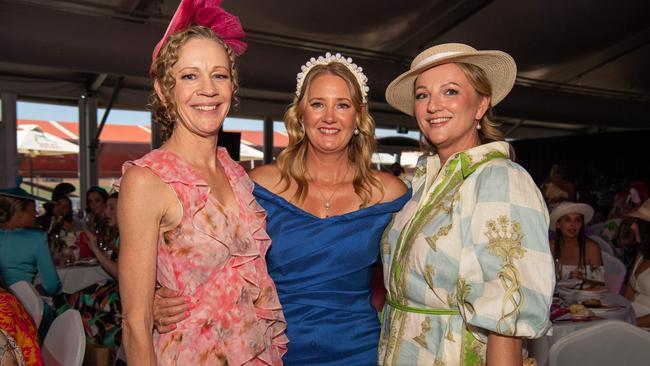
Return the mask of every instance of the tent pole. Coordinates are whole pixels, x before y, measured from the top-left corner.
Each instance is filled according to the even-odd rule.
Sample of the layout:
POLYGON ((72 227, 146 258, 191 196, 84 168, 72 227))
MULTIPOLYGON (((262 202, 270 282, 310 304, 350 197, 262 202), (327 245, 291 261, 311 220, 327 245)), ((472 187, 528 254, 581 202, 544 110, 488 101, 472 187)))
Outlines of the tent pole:
POLYGON ((18 160, 16 134, 17 132, 17 107, 16 105, 17 97, 16 93, 0 92, 1 105, 0 132, 0 188, 10 188, 16 186, 16 178, 18 174, 18 160))
POLYGON ((272 162, 273 158, 273 150, 274 146, 273 137, 274 131, 273 121, 272 117, 264 117, 263 128, 263 154, 264 152, 263 161, 264 164, 268 164, 272 162))

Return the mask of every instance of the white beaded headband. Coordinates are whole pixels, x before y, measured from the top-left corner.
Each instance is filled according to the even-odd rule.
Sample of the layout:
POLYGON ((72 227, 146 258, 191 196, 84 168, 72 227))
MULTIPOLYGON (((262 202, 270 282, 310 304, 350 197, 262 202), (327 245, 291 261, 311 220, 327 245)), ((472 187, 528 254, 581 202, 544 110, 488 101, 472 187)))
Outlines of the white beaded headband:
POLYGON ((345 58, 339 52, 333 55, 328 52, 324 56, 319 56, 316 60, 313 56, 305 65, 301 66, 301 72, 297 74, 296 96, 300 98, 300 93, 305 77, 314 66, 319 65, 327 65, 336 62, 346 66, 352 73, 355 77, 359 85, 361 92, 362 102, 367 104, 367 96, 369 89, 367 85, 367 78, 363 71, 362 67, 357 66, 353 61, 352 58, 345 58))

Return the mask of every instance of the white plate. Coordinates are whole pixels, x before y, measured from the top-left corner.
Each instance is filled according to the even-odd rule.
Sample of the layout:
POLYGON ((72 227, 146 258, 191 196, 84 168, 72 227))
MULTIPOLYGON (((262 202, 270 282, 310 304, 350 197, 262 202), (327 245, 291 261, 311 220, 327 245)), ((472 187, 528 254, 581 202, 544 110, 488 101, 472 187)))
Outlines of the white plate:
POLYGON ((622 306, 610 305, 605 305, 608 307, 592 308, 586 308, 589 309, 591 312, 596 313, 603 313, 607 312, 616 311, 622 308, 622 306))
POLYGON ((91 266, 96 265, 98 264, 98 260, 95 258, 89 258, 85 259, 80 259, 74 262, 74 265, 87 266, 91 266))
POLYGON ((579 279, 564 279, 556 283, 556 285, 559 287, 572 288, 578 285, 583 281, 579 279))

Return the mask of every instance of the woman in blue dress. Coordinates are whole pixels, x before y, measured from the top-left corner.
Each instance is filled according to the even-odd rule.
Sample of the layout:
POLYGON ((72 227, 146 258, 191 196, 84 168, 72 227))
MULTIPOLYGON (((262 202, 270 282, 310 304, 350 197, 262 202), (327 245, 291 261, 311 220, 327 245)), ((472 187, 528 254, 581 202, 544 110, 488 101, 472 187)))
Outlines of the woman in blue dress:
MULTIPOLYGON (((309 61, 298 75, 295 99, 285 114, 285 123, 289 138, 289 145, 278 158, 276 163, 255 169, 250 176, 256 183, 254 195, 267 213, 267 230, 273 242, 267 257, 268 270, 276 285, 287 323, 288 351, 283 360, 286 365, 376 365, 380 327, 377 313, 371 303, 370 281, 373 270, 379 260, 379 245, 382 233, 391 218, 410 198, 406 186, 392 174, 371 170, 371 156, 374 150, 374 123, 367 110, 367 78, 350 58, 328 54, 309 61)), ((159 331, 186 315, 180 312, 188 309, 180 298, 157 301, 154 315, 159 331)), ((166 291, 159 291, 159 296, 166 295, 166 291)))

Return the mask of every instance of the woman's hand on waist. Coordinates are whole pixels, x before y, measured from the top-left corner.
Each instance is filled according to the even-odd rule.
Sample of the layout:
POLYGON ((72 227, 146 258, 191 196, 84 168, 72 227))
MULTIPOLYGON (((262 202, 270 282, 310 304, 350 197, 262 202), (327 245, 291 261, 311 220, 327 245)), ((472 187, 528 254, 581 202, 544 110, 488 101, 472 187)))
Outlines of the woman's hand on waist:
POLYGON ((191 303, 191 299, 187 296, 181 296, 179 291, 172 290, 165 287, 160 287, 155 292, 153 308, 154 325, 157 331, 162 334, 175 330, 177 328, 176 323, 188 318, 190 314, 190 310, 194 309, 195 305, 191 303))

